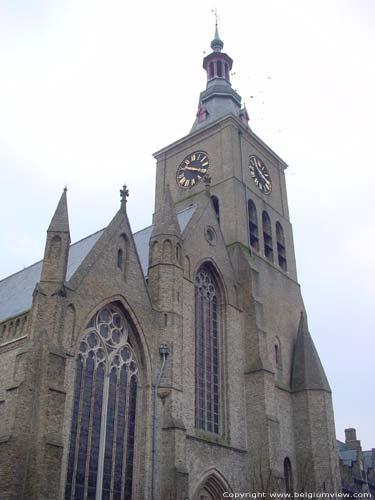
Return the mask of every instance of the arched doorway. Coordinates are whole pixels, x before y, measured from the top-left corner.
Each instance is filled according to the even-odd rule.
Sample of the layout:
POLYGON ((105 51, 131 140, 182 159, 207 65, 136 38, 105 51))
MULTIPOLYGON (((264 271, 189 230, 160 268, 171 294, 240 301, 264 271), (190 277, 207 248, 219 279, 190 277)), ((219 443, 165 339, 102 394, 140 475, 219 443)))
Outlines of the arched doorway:
POLYGON ((195 495, 193 496, 193 500, 222 500, 224 492, 231 492, 231 489, 228 484, 222 476, 216 471, 211 471, 206 473, 202 479, 199 486, 196 491, 195 495))

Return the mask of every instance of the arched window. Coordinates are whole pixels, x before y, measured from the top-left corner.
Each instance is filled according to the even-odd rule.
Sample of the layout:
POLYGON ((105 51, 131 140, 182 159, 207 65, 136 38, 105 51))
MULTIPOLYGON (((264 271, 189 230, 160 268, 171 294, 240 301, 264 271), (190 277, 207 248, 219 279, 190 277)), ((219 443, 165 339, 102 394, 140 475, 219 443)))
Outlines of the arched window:
POLYGON ((287 456, 284 460, 284 471, 285 485, 286 493, 293 495, 294 491, 293 479, 291 463, 288 457, 287 456))
POLYGON ((280 339, 277 337, 275 337, 274 342, 274 360, 275 372, 278 377, 282 374, 282 352, 280 339))
POLYGON ((283 229, 280 223, 278 221, 276 224, 276 237, 277 241, 278 261, 279 265, 282 269, 286 271, 288 269, 287 268, 285 241, 283 229))
POLYGON ((99 499, 119 498, 127 500, 132 499, 136 403, 137 399, 138 363, 129 336, 131 328, 121 309, 116 304, 109 304, 100 310, 89 322, 81 342, 77 358, 73 405, 65 496, 65 500, 80 499, 99 499))
POLYGON ((262 215, 263 234, 264 246, 264 251, 266 258, 272 262, 273 262, 273 250, 272 235, 272 231, 270 219, 268 214, 265 210, 262 215))
POLYGON ((171 241, 167 239, 163 242, 162 257, 164 262, 171 262, 172 258, 172 245, 171 241))
POLYGON ((128 239, 126 235, 125 234, 121 234, 118 241, 118 247, 116 263, 118 269, 122 271, 123 273, 124 278, 126 278, 127 271, 128 251, 128 239))
POLYGON ((49 251, 49 259, 53 261, 59 258, 61 253, 62 242, 60 237, 59 235, 55 235, 52 240, 51 243, 49 251))
POLYGON ((176 260, 178 264, 181 264, 181 246, 178 242, 176 245, 176 260))
POLYGON ((209 79, 210 79, 214 78, 214 65, 212 61, 209 65, 209 79))
POLYGON ((123 269, 123 250, 121 249, 119 249, 117 255, 117 266, 119 269, 123 269))
POLYGON ((213 206, 217 219, 220 225, 220 209, 219 200, 216 196, 212 195, 211 198, 213 206))
POLYGON ((275 342, 274 346, 275 362, 276 367, 278 367, 280 362, 280 358, 279 357, 280 355, 279 350, 279 346, 277 342, 275 342))
POLYGON ((257 213, 256 208, 252 200, 248 200, 248 212, 249 228, 250 240, 250 244, 255 250, 259 251, 259 235, 258 226, 257 213))
POLYGON ((195 306, 196 328, 196 427, 203 430, 216 433, 220 433, 220 354, 219 350, 220 338, 220 332, 222 320, 220 293, 217 283, 208 265, 204 265, 198 270, 195 281, 195 306))
POLYGON ((217 75, 218 77, 222 77, 223 76, 222 73, 222 63, 221 61, 217 61, 217 75))

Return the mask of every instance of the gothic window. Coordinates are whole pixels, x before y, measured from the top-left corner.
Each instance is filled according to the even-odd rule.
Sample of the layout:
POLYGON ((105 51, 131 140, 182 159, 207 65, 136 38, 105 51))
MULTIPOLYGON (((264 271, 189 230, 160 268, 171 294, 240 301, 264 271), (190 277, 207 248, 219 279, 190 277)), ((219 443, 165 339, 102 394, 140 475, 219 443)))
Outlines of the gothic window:
POLYGON ((205 265, 198 270, 195 281, 195 306, 196 328, 196 428, 215 433, 219 433, 221 424, 220 419, 220 352, 219 348, 221 321, 221 304, 219 288, 209 266, 205 265))
POLYGON ((277 336, 274 341, 274 362, 276 373, 277 376, 281 375, 282 371, 282 353, 280 340, 277 336))
POLYGON ((211 198, 214 210, 219 224, 220 224, 220 210, 219 199, 215 196, 211 196, 211 198))
POLYGON ((181 245, 177 243, 176 248, 176 260, 178 264, 181 264, 181 245))
POLYGON ((264 251, 266 258, 272 262, 273 262, 273 253, 272 232, 270 219, 268 214, 265 210, 262 215, 263 234, 264 246, 264 251))
POLYGON ((159 245, 157 241, 154 241, 151 248, 151 263, 154 265, 159 256, 159 245))
POLYGON ((287 456, 284 460, 284 471, 285 485, 286 493, 293 495, 294 491, 292 468, 290 460, 287 456))
POLYGON ((163 243, 162 257, 164 262, 171 262, 172 256, 172 245, 170 241, 171 240, 165 240, 163 243))
POLYGON ((276 224, 276 237, 277 241, 278 261, 279 265, 282 269, 286 271, 287 269, 286 252, 285 245, 285 241, 283 229, 280 223, 278 221, 276 224))
POLYGON ((278 343, 275 343, 274 347, 275 359, 275 364, 277 368, 279 364, 279 347, 278 343))
POLYGON ((128 239, 126 235, 122 234, 119 239, 116 263, 118 269, 122 271, 123 273, 124 279, 126 276, 127 265, 128 253, 128 239))
POLYGON ((52 240, 50 245, 49 254, 49 258, 50 260, 54 260, 58 259, 61 253, 61 248, 62 244, 60 236, 56 235, 55 235, 52 240))
POLYGON ((130 326, 123 313, 115 304, 110 304, 101 309, 89 322, 81 342, 76 362, 76 369, 67 474, 65 493, 65 500, 93 500, 97 499, 108 500, 132 499, 136 403, 137 399, 138 365, 129 337, 130 326))
POLYGON ((121 248, 118 250, 117 257, 117 267, 120 269, 124 268, 123 267, 123 250, 121 248))
POLYGON ((251 200, 248 200, 248 215, 249 225, 250 245, 257 251, 259 251, 259 235, 258 226, 257 213, 256 208, 254 204, 251 200))

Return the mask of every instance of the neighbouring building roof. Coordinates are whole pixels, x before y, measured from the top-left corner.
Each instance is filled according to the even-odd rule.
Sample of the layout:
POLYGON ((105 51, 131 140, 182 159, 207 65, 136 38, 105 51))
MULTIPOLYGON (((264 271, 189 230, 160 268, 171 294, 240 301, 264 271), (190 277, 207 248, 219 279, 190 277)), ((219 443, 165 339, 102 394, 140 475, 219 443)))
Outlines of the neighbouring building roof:
MULTIPOLYGON (((36 284, 40 279, 43 261, 42 260, 0 281, 0 321, 13 317, 29 309, 32 304, 32 294, 36 284)), ((105 228, 95 233, 71 245, 70 244, 69 257, 67 271, 67 282, 71 278, 78 268, 105 230, 105 228)), ((145 277, 148 271, 149 243, 153 227, 152 225, 136 232, 133 236, 145 277)), ((196 206, 192 205, 177 214, 177 218, 180 226, 181 232, 183 232, 191 218, 195 210, 196 206)))
MULTIPOLYGON (((352 467, 353 463, 358 460, 358 454, 356 449, 348 449, 345 443, 339 440, 336 441, 337 444, 338 454, 341 461, 347 466, 352 467)), ((365 469, 368 471, 369 469, 373 468, 373 454, 371 449, 366 451, 362 451, 364 462, 365 469)))

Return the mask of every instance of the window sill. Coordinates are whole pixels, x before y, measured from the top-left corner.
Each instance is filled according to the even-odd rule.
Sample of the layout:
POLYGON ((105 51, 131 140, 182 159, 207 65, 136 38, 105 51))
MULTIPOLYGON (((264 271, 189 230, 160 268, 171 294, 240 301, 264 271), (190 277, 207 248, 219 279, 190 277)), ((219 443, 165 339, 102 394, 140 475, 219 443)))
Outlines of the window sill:
POLYGON ((229 445, 221 436, 199 431, 195 434, 186 434, 186 438, 204 443, 209 445, 216 446, 230 450, 240 453, 247 453, 246 449, 237 448, 229 445))

